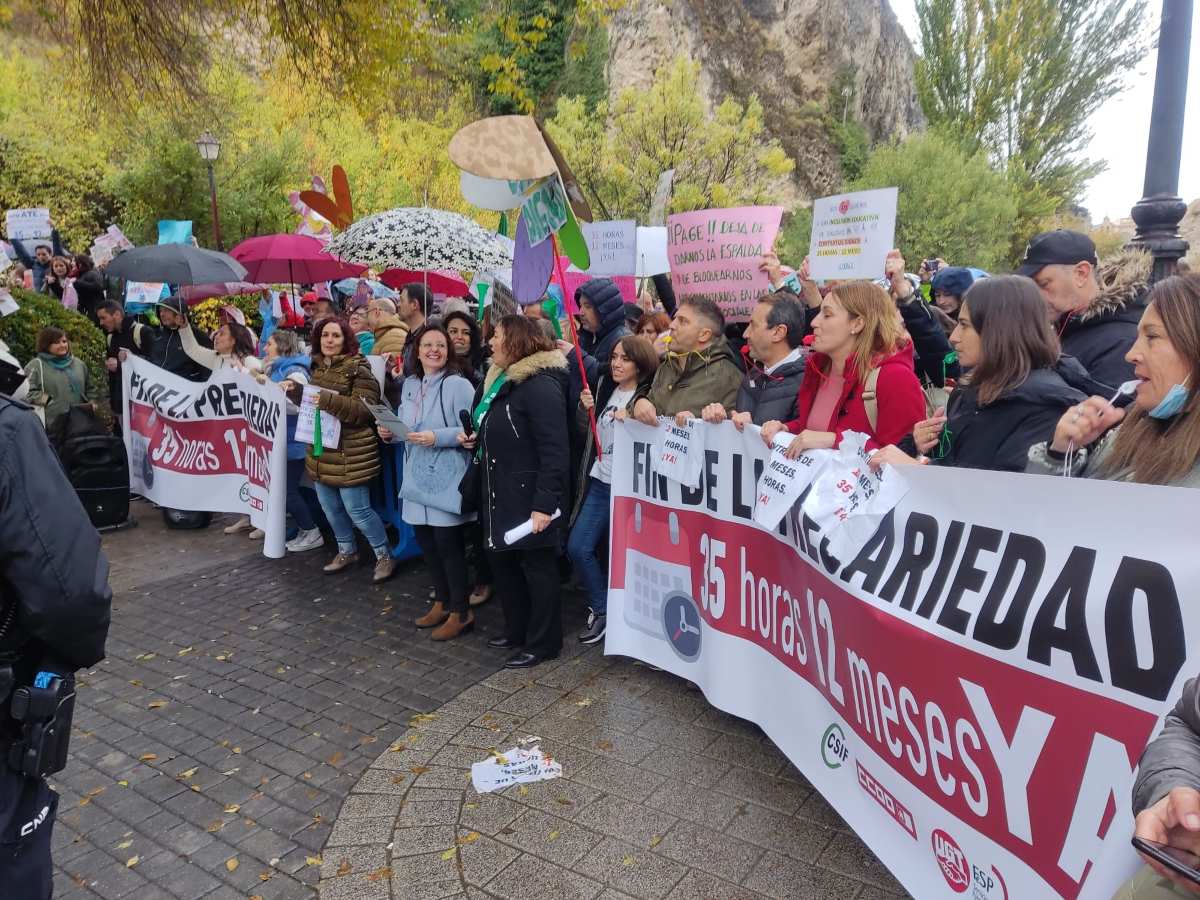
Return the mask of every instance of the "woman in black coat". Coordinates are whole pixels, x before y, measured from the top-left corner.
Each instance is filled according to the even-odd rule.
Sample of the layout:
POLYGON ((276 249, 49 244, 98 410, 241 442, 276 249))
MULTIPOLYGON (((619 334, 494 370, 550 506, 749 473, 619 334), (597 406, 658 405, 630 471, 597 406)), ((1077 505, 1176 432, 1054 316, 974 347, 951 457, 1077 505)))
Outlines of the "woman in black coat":
POLYGON ((872 465, 926 462, 934 465, 1025 472, 1030 446, 1049 439, 1065 410, 1085 399, 1090 377, 1074 358, 1061 356, 1057 338, 1045 315, 1044 301, 1033 281, 1015 275, 978 280, 965 295, 951 340, 964 368, 970 370, 952 394, 945 410, 938 410, 934 417, 917 423, 911 439, 882 449, 872 458, 872 465))
POLYGON ((477 445, 481 484, 480 515, 497 593, 500 597, 505 617, 505 635, 488 641, 491 647, 518 650, 505 664, 511 668, 527 668, 558 656, 562 641, 560 580, 557 565, 563 518, 568 512, 567 361, 532 320, 519 314, 502 317, 491 340, 492 364, 475 397, 472 418, 475 434, 459 438, 468 449, 477 445), (505 533, 529 522, 533 532, 508 545, 505 533))

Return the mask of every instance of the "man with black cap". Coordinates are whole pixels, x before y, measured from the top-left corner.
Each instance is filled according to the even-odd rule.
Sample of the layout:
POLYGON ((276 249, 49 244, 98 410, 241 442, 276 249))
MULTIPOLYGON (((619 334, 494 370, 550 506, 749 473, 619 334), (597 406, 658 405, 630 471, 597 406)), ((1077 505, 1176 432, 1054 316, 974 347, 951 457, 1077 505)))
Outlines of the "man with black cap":
MULTIPOLYGON (((212 371, 191 358, 184 349, 179 331, 187 322, 185 301, 179 295, 173 295, 159 301, 156 305, 158 315, 162 328, 153 341, 148 358, 154 365, 188 380, 198 382, 207 381, 212 371)), ((197 332, 195 340, 206 347, 212 348, 206 335, 197 332)))
POLYGON ((1123 253, 1103 268, 1099 267, 1095 246, 1091 239, 1082 233, 1062 229, 1036 235, 1028 245, 1018 273, 1033 279, 1041 291, 1060 337, 1063 353, 1075 357, 1086 368, 1093 379, 1114 388, 1133 377, 1133 366, 1124 359, 1137 337, 1137 328, 1144 311, 1151 265, 1151 256, 1138 250, 1123 253))

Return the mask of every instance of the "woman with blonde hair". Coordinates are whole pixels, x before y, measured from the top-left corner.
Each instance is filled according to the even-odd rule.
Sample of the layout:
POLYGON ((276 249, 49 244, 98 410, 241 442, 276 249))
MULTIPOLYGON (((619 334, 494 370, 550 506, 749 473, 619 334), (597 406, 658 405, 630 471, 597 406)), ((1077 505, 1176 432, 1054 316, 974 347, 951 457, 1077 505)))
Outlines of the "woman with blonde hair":
POLYGON ((812 323, 814 339, 797 399, 798 418, 786 423, 776 420, 763 424, 762 437, 769 447, 777 434, 785 430, 795 435, 786 454, 792 459, 808 449, 827 449, 836 447, 847 430, 868 435, 867 447, 879 448, 903 439, 926 414, 925 396, 914 370, 912 342, 906 336, 894 302, 881 287, 863 280, 838 284, 823 298, 820 311, 812 323))

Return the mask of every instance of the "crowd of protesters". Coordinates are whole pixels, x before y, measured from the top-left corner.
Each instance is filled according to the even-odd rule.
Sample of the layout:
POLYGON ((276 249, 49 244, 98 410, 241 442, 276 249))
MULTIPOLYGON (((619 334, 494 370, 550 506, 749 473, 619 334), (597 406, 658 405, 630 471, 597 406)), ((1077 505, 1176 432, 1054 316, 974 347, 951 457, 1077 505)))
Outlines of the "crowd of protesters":
MULTIPOLYGON (((578 640, 596 644, 606 635, 607 580, 603 558, 608 536, 612 463, 617 423, 628 418, 655 427, 663 417, 758 427, 763 440, 792 455, 837 446, 848 431, 865 434, 873 465, 920 465, 1079 476, 1161 485, 1200 486, 1200 275, 1178 275, 1150 285, 1150 257, 1132 251, 1102 265, 1086 235, 1059 230, 1034 237, 1015 275, 993 275, 931 257, 912 275, 898 251, 889 255, 880 281, 814 282, 804 261, 791 272, 771 253, 761 261, 771 283, 744 327, 728 325, 719 306, 703 298, 674 299, 667 279, 656 279, 655 292, 629 304, 610 279, 592 279, 576 290, 578 344, 566 341, 554 300, 505 315, 477 315, 460 300, 437 301, 419 283, 346 309, 311 292, 261 347, 246 325, 227 319, 210 338, 192 329, 183 300, 172 296, 157 304, 157 329, 126 316, 119 303, 103 301, 103 281, 85 257, 68 258, 58 245, 20 253, 36 287, 62 299, 68 287, 108 335, 112 394, 119 398, 119 360, 132 353, 184 378, 204 381, 213 370, 231 367, 282 385, 288 398, 287 511, 295 530, 286 547, 296 553, 322 548, 331 536, 337 552, 323 570, 332 575, 355 570, 360 534, 374 555, 374 581, 395 573, 386 527, 369 499, 387 444, 403 444, 402 519, 412 528, 433 582, 432 604, 416 623, 436 641, 450 641, 473 629, 478 604, 498 595, 505 628, 489 645, 511 651, 510 668, 535 666, 561 652, 563 581, 572 571, 587 600, 588 618, 578 640), (299 443, 295 437, 298 402, 306 384, 319 388, 317 407, 341 424, 341 442, 333 449, 299 443), (405 428, 401 435, 376 425, 364 401, 388 404, 405 428), (385 357, 383 388, 364 357, 385 357), (310 482, 319 504, 305 497, 310 482), (525 537, 507 536, 523 524, 525 537)), ((1184 758, 1186 777, 1144 776, 1138 787, 1139 832, 1160 840, 1173 828, 1200 834, 1200 727, 1194 682, 1155 754, 1184 758)), ((46 329, 28 366, 28 402, 43 412, 48 429, 70 407, 94 402, 94 387, 62 331, 46 329)), ((226 530, 250 530, 246 519, 226 530)))

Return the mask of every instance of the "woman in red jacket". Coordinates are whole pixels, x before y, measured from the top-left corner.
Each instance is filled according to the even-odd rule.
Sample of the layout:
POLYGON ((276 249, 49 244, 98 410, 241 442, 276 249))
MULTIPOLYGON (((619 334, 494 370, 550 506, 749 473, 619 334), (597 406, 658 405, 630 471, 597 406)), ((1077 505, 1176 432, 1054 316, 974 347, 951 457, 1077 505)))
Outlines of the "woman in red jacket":
POLYGON ((926 418, 925 398, 913 364, 913 347, 906 335, 895 304, 884 290, 871 282, 858 281, 839 284, 824 298, 820 312, 812 324, 814 339, 797 399, 798 418, 790 422, 770 421, 762 427, 762 436, 769 447, 777 434, 785 430, 795 435, 786 454, 793 459, 805 450, 836 448, 846 430, 868 435, 868 448, 880 448, 910 433, 915 423, 926 418))

